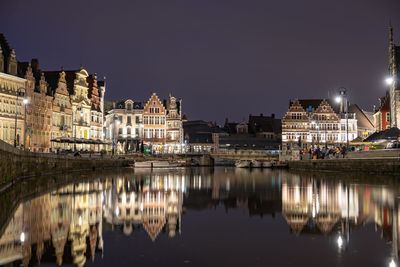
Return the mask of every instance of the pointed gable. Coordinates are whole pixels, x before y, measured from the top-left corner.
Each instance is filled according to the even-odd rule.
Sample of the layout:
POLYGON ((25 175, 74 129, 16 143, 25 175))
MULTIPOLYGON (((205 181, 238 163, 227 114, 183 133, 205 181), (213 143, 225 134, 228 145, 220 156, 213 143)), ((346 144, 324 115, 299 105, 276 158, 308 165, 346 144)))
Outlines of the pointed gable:
POLYGON ((166 110, 165 111, 165 107, 162 102, 156 94, 157 93, 153 93, 150 98, 146 103, 144 107, 144 113, 151 113, 150 110, 152 108, 159 108, 159 113, 165 114, 166 110))

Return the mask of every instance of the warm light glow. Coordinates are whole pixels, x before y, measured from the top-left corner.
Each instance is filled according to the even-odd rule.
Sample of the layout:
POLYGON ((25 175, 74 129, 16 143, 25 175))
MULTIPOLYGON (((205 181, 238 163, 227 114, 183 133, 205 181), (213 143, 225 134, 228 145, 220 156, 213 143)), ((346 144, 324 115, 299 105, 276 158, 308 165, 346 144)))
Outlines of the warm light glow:
POLYGON ((394 81, 393 77, 388 77, 385 79, 385 83, 388 85, 392 85, 394 81))
POLYGON ((79 216, 78 221, 79 226, 83 225, 82 224, 82 216, 79 216))
POLYGON ((21 243, 23 243, 25 240, 25 234, 26 233, 22 232, 21 231, 20 238, 21 243))
POLYGON ((118 120, 116 120, 116 124, 119 125, 121 122, 118 120))
POLYGON ((336 102, 339 103, 341 102, 341 97, 339 96, 338 95, 335 99, 336 102))
POLYGON ((26 98, 23 99, 23 103, 24 105, 28 104, 29 100, 26 98))
POLYGON ((116 207, 115 211, 115 215, 118 216, 119 216, 120 211, 119 208, 120 207, 116 207))
POLYGON ((395 263, 394 259, 392 259, 389 264, 389 267, 397 267, 396 263, 395 263))
POLYGON ((83 116, 83 112, 81 110, 80 115, 82 118, 83 116))
POLYGON ((339 249, 341 249, 343 245, 343 240, 341 236, 339 236, 337 240, 337 244, 339 249))

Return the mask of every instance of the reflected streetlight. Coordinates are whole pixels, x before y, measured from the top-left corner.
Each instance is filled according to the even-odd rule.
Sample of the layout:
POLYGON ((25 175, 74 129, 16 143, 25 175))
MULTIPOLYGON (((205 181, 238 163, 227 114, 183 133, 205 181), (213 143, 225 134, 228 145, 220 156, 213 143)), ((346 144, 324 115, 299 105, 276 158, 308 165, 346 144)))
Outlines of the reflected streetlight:
POLYGON ((343 245, 343 239, 341 235, 339 235, 337 239, 337 244, 339 249, 342 249, 343 245))
POLYGON ((25 242, 25 233, 23 232, 21 232, 20 237, 20 242, 23 243, 25 242))
POLYGON ((391 259, 391 261, 389 263, 389 267, 397 267, 397 265, 395 261, 393 260, 395 259, 391 259))

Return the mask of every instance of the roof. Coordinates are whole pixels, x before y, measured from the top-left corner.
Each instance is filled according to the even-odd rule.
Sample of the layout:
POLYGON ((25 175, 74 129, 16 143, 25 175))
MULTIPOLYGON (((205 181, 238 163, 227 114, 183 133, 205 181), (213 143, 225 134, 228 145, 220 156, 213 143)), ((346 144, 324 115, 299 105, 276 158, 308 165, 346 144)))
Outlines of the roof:
MULTIPOLYGON (((332 100, 333 99, 300 99, 298 100, 300 104, 304 109, 307 112, 314 112, 319 106, 323 100, 327 101, 328 103, 333 109, 336 113, 339 113, 340 111, 340 105, 332 100)), ((291 100, 289 103, 289 107, 293 104, 294 100, 291 100)))
POLYGON ((350 104, 348 112, 351 113, 355 113, 355 114, 357 121, 357 127, 360 128, 374 130, 375 128, 373 122, 373 117, 372 112, 366 112, 361 109, 357 104, 350 104))
POLYGON ((249 115, 249 124, 248 122, 249 128, 249 133, 251 133, 255 134, 261 132, 272 132, 276 134, 280 134, 282 131, 282 127, 281 120, 276 118, 273 116, 263 116, 263 114, 260 114, 260 116, 257 116, 249 115))
POLYGON ((376 132, 372 134, 363 141, 369 142, 372 142, 382 140, 397 140, 400 135, 400 130, 397 128, 393 127, 393 128, 388 129, 378 132, 376 132))

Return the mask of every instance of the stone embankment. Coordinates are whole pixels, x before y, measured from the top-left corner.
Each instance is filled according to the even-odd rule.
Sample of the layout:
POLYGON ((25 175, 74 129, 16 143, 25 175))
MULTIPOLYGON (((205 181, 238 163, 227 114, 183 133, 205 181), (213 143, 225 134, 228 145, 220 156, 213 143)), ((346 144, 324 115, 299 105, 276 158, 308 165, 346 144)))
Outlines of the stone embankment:
POLYGON ((35 176, 47 174, 61 174, 76 171, 84 172, 112 168, 120 168, 127 167, 133 163, 133 159, 116 158, 106 157, 74 157, 71 155, 60 155, 41 153, 34 153, 17 149, 2 141, 0 141, 0 187, 24 177, 35 176))
POLYGON ((295 170, 314 171, 331 171, 336 172, 359 173, 368 173, 383 174, 400 175, 400 150, 376 150, 374 151, 369 151, 351 152, 346 155, 346 158, 342 159, 310 160, 290 161, 288 164, 289 169, 295 170))

